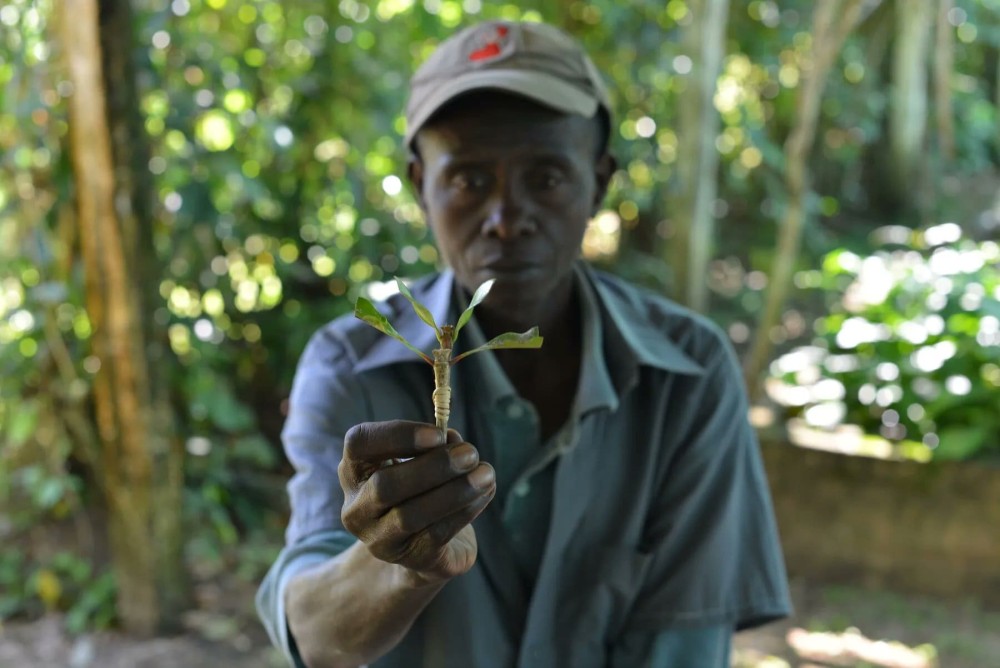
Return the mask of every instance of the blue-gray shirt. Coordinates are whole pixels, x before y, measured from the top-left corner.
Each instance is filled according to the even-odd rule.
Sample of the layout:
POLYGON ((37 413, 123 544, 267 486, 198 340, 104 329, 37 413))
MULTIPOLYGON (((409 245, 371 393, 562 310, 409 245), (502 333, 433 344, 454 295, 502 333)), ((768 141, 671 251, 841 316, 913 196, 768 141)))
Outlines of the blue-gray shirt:
MULTIPOLYGON (((782 560, 754 433, 747 422, 741 377, 727 342, 713 324, 663 299, 579 264, 576 276, 584 329, 580 379, 571 417, 560 431, 543 444, 533 405, 519 397, 490 352, 470 357, 454 367, 452 424, 497 469, 498 497, 475 523, 480 557, 472 571, 449 583, 424 611, 400 645, 376 663, 376 667, 655 666, 706 668, 727 666, 731 631, 788 615, 789 605, 782 560)), ((354 540, 339 523, 343 498, 336 471, 346 430, 358 422, 396 418, 433 422, 430 395, 433 383, 430 367, 402 346, 350 317, 336 320, 313 337, 299 365, 282 440, 297 472, 288 487, 293 509, 285 548, 260 588, 257 607, 272 638, 294 665, 301 665, 286 626, 283 605, 284 585, 297 573, 346 549, 354 540)), ((461 309, 451 272, 418 281, 412 290, 440 322, 451 322, 461 309)), ((426 352, 437 346, 432 332, 399 296, 385 306, 398 331, 426 352)), ((483 342, 474 320, 463 332, 459 351, 483 342)))

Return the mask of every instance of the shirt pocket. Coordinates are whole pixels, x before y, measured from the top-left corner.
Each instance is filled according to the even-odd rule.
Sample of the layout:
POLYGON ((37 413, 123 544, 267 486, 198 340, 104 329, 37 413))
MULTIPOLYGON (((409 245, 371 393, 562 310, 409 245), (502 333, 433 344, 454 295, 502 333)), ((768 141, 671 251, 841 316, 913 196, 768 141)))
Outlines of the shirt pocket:
POLYGON ((560 652, 559 665, 577 668, 603 668, 607 662, 607 652, 621 632, 644 581, 652 561, 652 554, 644 553, 629 545, 601 546, 582 560, 574 578, 564 583, 564 603, 560 612, 561 623, 557 632, 561 637, 564 652, 560 652))

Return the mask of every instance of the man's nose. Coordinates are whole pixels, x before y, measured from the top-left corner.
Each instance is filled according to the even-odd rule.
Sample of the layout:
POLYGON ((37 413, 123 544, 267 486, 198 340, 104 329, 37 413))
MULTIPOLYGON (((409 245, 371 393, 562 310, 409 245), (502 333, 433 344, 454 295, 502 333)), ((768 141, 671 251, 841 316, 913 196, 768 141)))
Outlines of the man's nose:
POLYGON ((483 235, 504 240, 530 235, 537 231, 537 226, 529 214, 526 204, 521 195, 511 188, 505 188, 494 194, 488 205, 487 214, 482 229, 483 235))

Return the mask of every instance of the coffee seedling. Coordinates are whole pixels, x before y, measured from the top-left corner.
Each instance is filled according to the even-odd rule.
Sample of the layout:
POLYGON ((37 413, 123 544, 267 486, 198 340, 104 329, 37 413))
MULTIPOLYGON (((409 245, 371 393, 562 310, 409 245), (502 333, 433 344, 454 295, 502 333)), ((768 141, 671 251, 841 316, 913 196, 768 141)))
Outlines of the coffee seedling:
POLYGON ((451 402, 450 367, 467 356, 486 350, 540 348, 543 342, 536 326, 523 333, 504 333, 492 339, 483 345, 453 357, 452 352, 459 333, 472 316, 474 308, 486 298, 493 284, 493 280, 486 281, 476 290, 468 307, 462 314, 455 325, 437 325, 428 308, 416 300, 403 282, 395 278, 400 291, 409 302, 420 319, 435 331, 439 347, 429 356, 414 346, 398 333, 389 321, 367 298, 358 297, 354 314, 359 319, 383 333, 397 340, 434 367, 435 388, 432 395, 436 427, 447 433, 451 402))

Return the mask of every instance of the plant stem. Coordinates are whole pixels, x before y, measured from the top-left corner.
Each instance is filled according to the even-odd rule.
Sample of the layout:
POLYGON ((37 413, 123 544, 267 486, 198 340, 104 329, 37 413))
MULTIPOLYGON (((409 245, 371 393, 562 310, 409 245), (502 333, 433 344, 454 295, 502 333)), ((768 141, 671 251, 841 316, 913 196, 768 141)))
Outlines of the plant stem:
POLYGON ((450 374, 452 348, 440 348, 433 351, 435 388, 432 394, 436 426, 441 429, 443 434, 447 436, 448 421, 450 414, 450 401, 451 397, 450 374))

